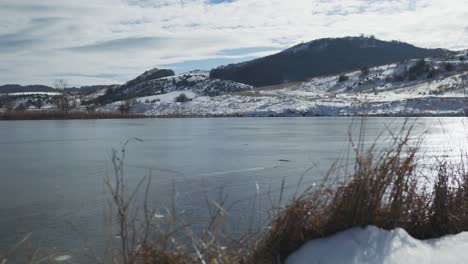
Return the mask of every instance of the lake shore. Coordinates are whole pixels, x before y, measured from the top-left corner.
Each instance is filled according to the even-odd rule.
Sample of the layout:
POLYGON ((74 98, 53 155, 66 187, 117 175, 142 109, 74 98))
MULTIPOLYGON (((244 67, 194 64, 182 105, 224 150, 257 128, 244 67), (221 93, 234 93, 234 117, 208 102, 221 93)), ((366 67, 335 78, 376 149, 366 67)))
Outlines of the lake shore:
POLYGON ((127 113, 103 112, 90 113, 82 112, 62 113, 64 112, 6 112, 0 113, 0 121, 19 120, 70 120, 117 119, 154 119, 177 118, 246 118, 250 117, 254 118, 271 117, 366 117, 364 116, 373 117, 466 117, 467 113, 442 113, 444 114, 426 113, 400 114, 371 114, 341 115, 328 115, 296 113, 280 114, 247 114, 243 113, 221 114, 206 114, 202 115, 196 114, 175 114, 153 115, 148 115, 140 113, 127 113))
POLYGON ((94 119, 124 119, 143 118, 147 118, 147 116, 140 114, 132 114, 110 113, 97 113, 75 112, 70 113, 58 112, 47 112, 10 112, 0 113, 0 120, 77 120, 81 119, 85 120, 94 119))

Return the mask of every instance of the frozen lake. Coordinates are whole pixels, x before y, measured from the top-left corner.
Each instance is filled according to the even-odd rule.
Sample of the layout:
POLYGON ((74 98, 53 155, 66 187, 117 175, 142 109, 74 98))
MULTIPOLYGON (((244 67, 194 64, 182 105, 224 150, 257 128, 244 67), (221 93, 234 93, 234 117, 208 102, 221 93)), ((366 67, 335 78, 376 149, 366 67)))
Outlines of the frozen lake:
MULTIPOLYGON (((226 118, 204 119, 156 119, 57 121, 0 121, 0 252, 4 252, 27 234, 31 233, 31 241, 36 245, 74 256, 80 254, 87 246, 101 248, 107 235, 105 215, 108 198, 103 177, 112 173, 110 158, 111 148, 119 148, 121 143, 136 136, 145 142, 131 142, 127 149, 126 171, 129 184, 134 184, 152 170, 152 180, 150 202, 154 208, 166 208, 174 197, 177 206, 195 226, 204 222, 207 218, 205 197, 216 199, 222 188, 230 202, 238 201, 232 209, 232 223, 243 223, 250 217, 252 200, 258 189, 259 193, 276 192, 285 178, 287 196, 293 193, 300 178, 304 174, 304 186, 320 180, 334 161, 346 159, 349 149, 348 132, 352 123, 351 130, 355 136, 360 129, 359 119, 343 117, 319 117, 315 118, 226 118)), ((426 133, 421 152, 426 157, 438 157, 459 158, 461 149, 467 149, 468 118, 426 118, 410 119, 415 126, 413 135, 417 136, 426 133)), ((404 123, 405 118, 388 118, 376 117, 367 119, 365 127, 365 140, 372 143, 387 126, 398 128, 404 123)), ((256 206, 267 211, 267 204, 256 206)), ((233 232, 238 231, 233 224, 233 232)))

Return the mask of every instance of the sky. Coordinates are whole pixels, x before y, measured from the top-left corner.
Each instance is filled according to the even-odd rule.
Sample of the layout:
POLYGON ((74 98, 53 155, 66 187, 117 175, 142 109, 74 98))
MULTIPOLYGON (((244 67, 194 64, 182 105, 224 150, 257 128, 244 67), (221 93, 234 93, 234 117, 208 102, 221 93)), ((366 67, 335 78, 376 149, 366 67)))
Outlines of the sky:
POLYGON ((72 86, 123 83, 152 68, 172 68, 178 73, 196 69, 208 69, 221 65, 243 61, 272 54, 299 43, 326 37, 356 36, 360 34, 373 35, 382 40, 399 40, 423 47, 433 48, 468 49, 468 0, 156 0, 0 0, 0 83, 37 84, 51 85, 56 79, 65 79, 72 86))

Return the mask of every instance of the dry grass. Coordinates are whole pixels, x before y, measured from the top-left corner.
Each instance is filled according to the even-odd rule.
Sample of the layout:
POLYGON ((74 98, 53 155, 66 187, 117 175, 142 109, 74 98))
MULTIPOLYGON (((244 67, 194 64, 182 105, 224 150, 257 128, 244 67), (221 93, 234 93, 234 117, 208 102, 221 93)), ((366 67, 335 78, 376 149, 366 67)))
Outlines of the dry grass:
POLYGON ((145 116, 140 114, 132 114, 110 113, 101 113, 97 112, 93 113, 79 112, 69 112, 67 113, 59 111, 44 111, 40 112, 8 112, 0 113, 0 120, 57 120, 80 119, 116 119, 139 118, 145 118, 145 116))
POLYGON ((253 257, 257 263, 279 263, 308 240, 325 237, 350 228, 372 225, 385 229, 402 228, 415 238, 424 239, 435 238, 468 230, 468 174, 463 161, 459 164, 449 164, 441 161, 435 168, 436 172, 434 181, 429 180, 420 169, 415 158, 418 147, 408 147, 410 131, 401 138, 395 138, 392 147, 376 156, 373 148, 365 153, 357 151, 355 170, 351 178, 337 183, 329 178, 324 182, 320 189, 307 191, 293 201, 273 219, 260 243, 254 252, 253 257))
MULTIPOLYGON (((174 208, 170 215, 174 215, 163 222, 151 220, 146 212, 146 226, 136 235, 145 239, 132 239, 134 247, 137 251, 127 252, 131 247, 125 246, 127 242, 123 242, 118 254, 113 257, 115 263, 175 264, 182 263, 213 263, 224 264, 283 263, 288 256, 309 240, 325 237, 350 228, 372 225, 387 229, 402 227, 415 238, 426 239, 468 231, 468 172, 464 166, 466 157, 462 157, 462 162, 458 164, 451 164, 442 161, 433 168, 434 175, 432 181, 424 172, 428 169, 418 167, 416 156, 419 144, 410 141, 411 129, 399 131, 399 136, 393 136, 393 144, 385 150, 378 150, 376 145, 364 152, 362 145, 353 145, 356 156, 352 177, 337 177, 337 170, 331 170, 319 188, 310 188, 294 199, 284 208, 277 210, 264 230, 259 236, 248 234, 240 240, 234 240, 222 232, 222 224, 226 215, 222 203, 215 203, 212 223, 199 238, 190 229, 190 225, 174 216, 178 213, 174 208)), ((115 203, 119 205, 119 198, 113 193, 115 203)), ((126 222, 135 230, 135 222, 126 222)), ((126 218, 119 211, 118 219, 126 218)), ((124 234, 121 238, 126 239, 124 234)))

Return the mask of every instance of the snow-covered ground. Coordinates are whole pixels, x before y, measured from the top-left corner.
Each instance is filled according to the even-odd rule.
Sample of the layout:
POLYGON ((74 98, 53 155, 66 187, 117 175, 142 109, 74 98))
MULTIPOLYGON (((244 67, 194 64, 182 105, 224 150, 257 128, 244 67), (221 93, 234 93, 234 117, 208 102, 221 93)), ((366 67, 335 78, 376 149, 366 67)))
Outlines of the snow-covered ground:
POLYGON ((156 103, 154 102, 170 103, 175 102, 175 99, 182 94, 185 94, 188 98, 192 99, 196 97, 196 95, 193 91, 189 90, 184 90, 182 91, 173 91, 168 93, 150 96, 142 97, 140 97, 136 100, 140 103, 152 103, 150 102, 156 103))
MULTIPOLYGON (((198 78, 196 86, 178 88, 174 87, 165 89, 167 93, 137 98, 137 104, 132 107, 132 112, 143 113, 149 116, 172 115, 220 116, 227 115, 256 116, 304 116, 327 115, 392 115, 396 116, 425 115, 463 115, 468 105, 468 64, 458 58, 466 54, 462 53, 445 57, 426 59, 427 69, 415 77, 409 78, 408 71, 419 62, 415 60, 372 68, 367 76, 362 76, 360 71, 342 73, 348 78, 340 81, 340 75, 313 78, 305 82, 250 89, 238 89, 233 92, 226 90, 219 95, 205 90, 213 89, 208 85, 216 80, 208 79, 207 72, 199 72, 167 78, 198 78), (183 92, 194 100, 184 103, 176 103, 173 98, 183 92), (446 70, 447 63, 451 64, 451 70, 446 70), (430 71, 437 72, 433 76, 429 75, 430 71)), ((101 111, 115 111, 115 102, 99 109, 101 111)), ((153 82, 162 82, 157 80, 153 82)))
POLYGON ((468 232, 425 241, 418 240, 412 237, 402 229, 396 229, 388 231, 371 226, 364 228, 356 228, 345 231, 330 237, 314 240, 307 243, 301 248, 286 259, 286 264, 399 264, 403 263, 408 264, 459 264, 468 263, 468 232))

